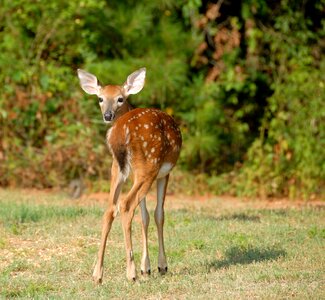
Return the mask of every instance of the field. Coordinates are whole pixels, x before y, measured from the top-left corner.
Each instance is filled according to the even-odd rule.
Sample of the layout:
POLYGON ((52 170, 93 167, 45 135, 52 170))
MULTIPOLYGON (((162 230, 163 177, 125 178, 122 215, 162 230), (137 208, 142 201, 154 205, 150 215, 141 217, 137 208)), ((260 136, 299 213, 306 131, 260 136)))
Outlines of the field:
POLYGON ((148 203, 151 219, 149 230, 149 244, 152 272, 151 277, 142 277, 140 273, 141 237, 140 218, 137 211, 133 224, 133 243, 139 278, 135 283, 127 281, 125 275, 125 256, 121 226, 119 217, 115 220, 108 242, 105 260, 103 285, 99 286, 93 284, 91 276, 100 238, 101 217, 105 207, 105 203, 102 198, 92 194, 77 201, 69 199, 61 193, 18 190, 0 190, 0 298, 112 299, 250 299, 281 299, 286 298, 307 299, 325 299, 325 207, 322 202, 313 203, 278 201, 245 201, 238 199, 215 197, 193 197, 169 196, 166 205, 165 240, 169 271, 165 276, 159 276, 157 269, 157 236, 153 218, 154 203, 153 196, 149 197, 148 203))

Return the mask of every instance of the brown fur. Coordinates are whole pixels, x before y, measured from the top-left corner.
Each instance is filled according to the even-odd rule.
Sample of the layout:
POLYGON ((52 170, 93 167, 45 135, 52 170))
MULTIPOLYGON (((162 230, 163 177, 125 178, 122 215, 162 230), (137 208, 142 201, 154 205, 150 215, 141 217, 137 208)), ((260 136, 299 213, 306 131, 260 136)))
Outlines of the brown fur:
POLYGON ((157 174, 163 163, 167 162, 175 165, 178 158, 182 142, 180 131, 173 118, 161 111, 156 109, 151 109, 137 108, 123 115, 115 121, 107 142, 111 149, 115 158, 121 157, 121 152, 125 153, 125 145, 131 154, 130 163, 132 169, 143 168, 157 174))
POLYGON ((121 87, 116 85, 106 85, 106 86, 102 88, 103 92, 103 94, 110 95, 111 98, 115 97, 119 95, 123 95, 123 91, 121 87))

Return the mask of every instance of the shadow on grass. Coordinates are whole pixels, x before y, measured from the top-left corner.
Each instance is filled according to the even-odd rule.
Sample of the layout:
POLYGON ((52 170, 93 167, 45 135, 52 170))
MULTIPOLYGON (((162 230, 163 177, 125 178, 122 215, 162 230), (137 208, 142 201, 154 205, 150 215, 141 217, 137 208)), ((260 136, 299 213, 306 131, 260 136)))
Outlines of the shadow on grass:
POLYGON ((256 215, 252 215, 245 213, 233 213, 235 214, 221 216, 213 218, 217 221, 232 220, 239 221, 256 222, 260 222, 260 216, 256 215))
POLYGON ((228 249, 225 253, 225 257, 220 260, 215 260, 207 263, 207 270, 212 271, 218 269, 227 268, 232 265, 243 264, 250 264, 256 262, 266 261, 270 261, 275 260, 281 257, 285 257, 287 252, 282 249, 274 248, 258 248, 250 247, 246 248, 235 246, 228 249))
POLYGON ((218 216, 219 217, 212 216, 209 218, 218 221, 233 221, 250 222, 254 222, 258 223, 261 222, 262 217, 265 216, 275 216, 284 217, 288 216, 289 212, 288 209, 263 209, 256 211, 258 213, 253 214, 250 212, 246 212, 236 213, 218 216))
POLYGON ((273 215, 278 216, 285 217, 289 215, 289 209, 283 208, 277 208, 275 209, 262 209, 261 208, 260 213, 267 216, 273 215))

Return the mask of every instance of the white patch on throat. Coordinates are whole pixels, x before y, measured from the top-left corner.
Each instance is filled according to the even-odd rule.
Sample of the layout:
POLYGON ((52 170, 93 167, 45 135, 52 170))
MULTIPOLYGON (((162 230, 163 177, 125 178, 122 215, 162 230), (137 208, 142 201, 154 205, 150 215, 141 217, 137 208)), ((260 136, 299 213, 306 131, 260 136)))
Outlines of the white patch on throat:
POLYGON ((111 145, 110 147, 110 142, 109 142, 113 127, 112 127, 107 131, 106 138, 106 142, 109 149, 112 154, 111 145))

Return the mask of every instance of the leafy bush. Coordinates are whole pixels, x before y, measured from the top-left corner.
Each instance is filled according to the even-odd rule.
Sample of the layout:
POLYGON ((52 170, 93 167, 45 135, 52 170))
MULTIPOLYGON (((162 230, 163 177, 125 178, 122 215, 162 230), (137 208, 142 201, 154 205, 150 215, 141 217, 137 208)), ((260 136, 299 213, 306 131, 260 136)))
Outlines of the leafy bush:
POLYGON ((193 0, 153 1, 56 0, 45 1, 5 0, 0 3, 0 77, 3 87, 0 97, 0 185, 11 185, 45 187, 64 186, 74 178, 100 181, 108 179, 109 156, 104 142, 105 130, 95 99, 81 93, 75 72, 80 66, 96 74, 103 83, 121 84, 129 73, 142 66, 146 66, 148 70, 146 87, 140 95, 130 99, 137 106, 158 107, 175 116, 182 129, 184 141, 181 163, 182 169, 195 174, 188 181, 196 178, 201 191, 204 180, 213 191, 245 195, 315 197, 321 194, 324 181, 324 56, 325 25, 324 20, 324 0, 299 2, 288 0, 271 3, 265 0, 225 1, 214 2, 193 0))
POLYGON ((97 101, 81 94, 75 71, 80 65, 96 74, 104 82, 121 84, 129 73, 144 65, 149 69, 146 89, 141 95, 146 101, 133 100, 135 104, 169 107, 181 92, 178 85, 185 84, 188 68, 186 62, 191 37, 182 30, 182 25, 173 21, 178 9, 171 15, 169 10, 173 5, 163 1, 154 4, 150 1, 144 1, 140 3, 111 1, 109 5, 104 1, 74 1, 50 1, 43 3, 24 1, 4 1, 0 13, 0 48, 3 54, 0 58, 0 79, 6 84, 0 99, 0 122, 1 126, 0 141, 0 184, 43 187, 62 186, 74 178, 108 178, 109 161, 104 139, 106 128, 102 123, 97 101))
MULTIPOLYGON (((274 92, 268 99, 258 137, 254 141, 247 152, 247 157, 242 168, 237 168, 232 172, 210 180, 210 184, 221 188, 225 191, 248 196, 288 196, 292 198, 314 198, 324 194, 325 172, 324 118, 325 114, 324 73, 325 59, 319 54, 324 50, 320 40, 325 38, 325 23, 318 18, 311 19, 311 12, 318 16, 317 12, 320 7, 320 3, 307 2, 304 11, 289 1, 282 1, 278 8, 278 14, 273 20, 273 28, 264 28, 264 37, 260 34, 255 34, 260 44, 260 51, 269 55, 268 69, 273 83, 271 87, 274 92)), ((254 28, 255 32, 261 29, 254 28)))
POLYGON ((325 110, 324 106, 325 100, 324 70, 325 64, 323 63, 320 70, 309 68, 294 71, 286 78, 286 82, 276 85, 275 92, 269 100, 269 116, 273 116, 266 123, 262 129, 262 133, 267 131, 267 137, 262 136, 256 140, 248 152, 248 159, 238 178, 233 183, 246 195, 278 196, 286 195, 292 198, 302 197, 309 198, 324 193, 325 173, 325 110))

